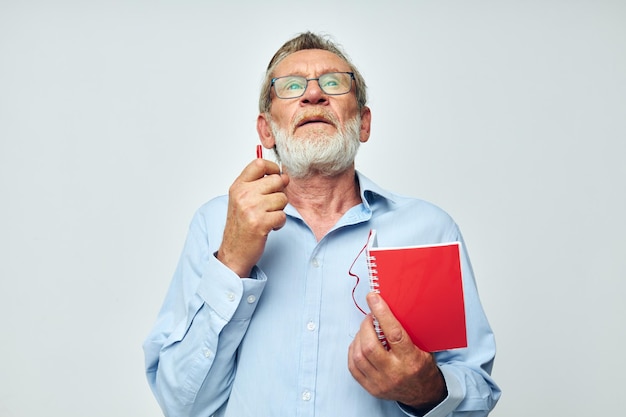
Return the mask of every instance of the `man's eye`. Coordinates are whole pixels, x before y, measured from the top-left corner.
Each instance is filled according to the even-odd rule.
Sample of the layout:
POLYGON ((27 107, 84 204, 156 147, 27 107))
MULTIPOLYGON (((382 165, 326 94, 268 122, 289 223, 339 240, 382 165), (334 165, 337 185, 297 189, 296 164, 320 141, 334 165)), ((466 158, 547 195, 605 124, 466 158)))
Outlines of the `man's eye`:
POLYGON ((298 82, 291 82, 285 85, 285 87, 286 90, 299 90, 303 89, 303 84, 302 84, 298 82))
POLYGON ((341 90, 343 86, 344 81, 339 74, 324 74, 320 79, 320 84, 321 88, 328 92, 333 92, 341 90))
POLYGON ((297 77, 289 77, 281 80, 280 87, 282 91, 298 91, 304 89, 306 85, 306 81, 303 82, 303 80, 297 77))

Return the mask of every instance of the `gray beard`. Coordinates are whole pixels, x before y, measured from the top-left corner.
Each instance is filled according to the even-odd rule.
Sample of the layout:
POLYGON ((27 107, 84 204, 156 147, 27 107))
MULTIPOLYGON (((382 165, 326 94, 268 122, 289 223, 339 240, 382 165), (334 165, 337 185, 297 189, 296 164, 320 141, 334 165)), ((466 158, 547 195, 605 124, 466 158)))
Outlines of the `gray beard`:
POLYGON ((300 139, 277 127, 274 122, 270 120, 270 126, 276 142, 275 149, 277 158, 291 178, 307 178, 316 174, 331 177, 343 173, 353 165, 360 143, 360 136, 361 120, 359 114, 350 120, 336 133, 331 135, 321 132, 315 133, 315 137, 300 139))

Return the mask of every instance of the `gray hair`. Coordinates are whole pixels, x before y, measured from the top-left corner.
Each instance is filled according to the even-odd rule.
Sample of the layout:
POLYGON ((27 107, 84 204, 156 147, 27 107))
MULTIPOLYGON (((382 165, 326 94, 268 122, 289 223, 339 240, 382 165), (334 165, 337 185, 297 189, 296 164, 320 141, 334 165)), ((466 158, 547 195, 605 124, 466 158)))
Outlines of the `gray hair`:
POLYGON ((318 49, 328 51, 336 55, 347 63, 350 67, 350 71, 354 73, 355 83, 355 90, 358 107, 361 109, 366 105, 367 99, 367 94, 365 81, 360 73, 340 47, 327 36, 318 35, 311 32, 305 32, 286 42, 275 54, 270 61, 265 76, 261 89, 259 101, 259 112, 264 113, 269 112, 271 105, 271 99, 270 95, 271 83, 276 68, 281 61, 291 54, 302 50, 313 49, 318 49))

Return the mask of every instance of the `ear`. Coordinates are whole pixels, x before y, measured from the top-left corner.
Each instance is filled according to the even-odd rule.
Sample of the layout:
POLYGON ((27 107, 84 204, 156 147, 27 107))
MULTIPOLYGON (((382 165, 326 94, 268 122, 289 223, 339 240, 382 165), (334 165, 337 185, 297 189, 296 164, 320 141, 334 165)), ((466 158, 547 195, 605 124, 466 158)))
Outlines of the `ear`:
POLYGON ((364 143, 367 142, 370 136, 371 118, 371 111, 369 107, 365 106, 361 109, 361 123, 360 138, 360 142, 364 143))
POLYGON ((269 117, 266 113, 260 113, 257 118, 257 131, 261 142, 265 148, 270 149, 274 147, 275 143, 274 135, 270 126, 269 117))

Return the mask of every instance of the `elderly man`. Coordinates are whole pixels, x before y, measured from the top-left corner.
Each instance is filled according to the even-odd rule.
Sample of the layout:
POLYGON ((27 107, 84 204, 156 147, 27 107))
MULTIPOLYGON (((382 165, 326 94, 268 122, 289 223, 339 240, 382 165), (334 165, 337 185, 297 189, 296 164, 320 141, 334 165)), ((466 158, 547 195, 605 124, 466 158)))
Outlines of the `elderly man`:
POLYGON ((382 297, 368 291, 368 285, 354 280, 367 276, 367 265, 359 255, 371 229, 377 229, 386 246, 415 245, 463 240, 455 223, 443 210, 421 200, 399 196, 383 189, 355 170, 354 160, 359 145, 370 137, 371 111, 366 105, 366 86, 360 74, 334 42, 311 33, 302 34, 284 44, 270 62, 261 94, 257 130, 263 147, 274 149, 283 167, 263 159, 253 160, 233 183, 227 196, 217 197, 200 208, 193 219, 181 259, 153 331, 144 344, 148 381, 166 416, 270 416, 437 416, 488 415, 501 393, 490 377, 495 351, 493 335, 481 307, 466 251, 461 253, 468 347, 429 354, 415 346, 382 297), (391 348, 385 350, 374 329, 372 315, 378 320, 391 348), (368 306, 372 314, 364 315, 359 305, 368 306))

